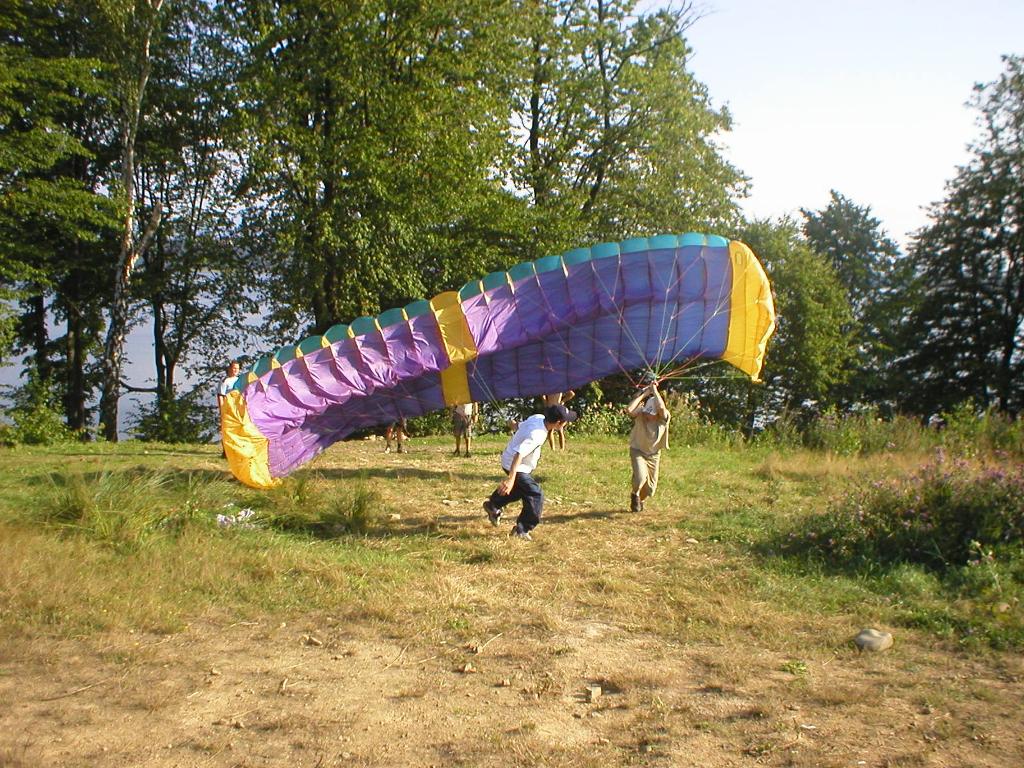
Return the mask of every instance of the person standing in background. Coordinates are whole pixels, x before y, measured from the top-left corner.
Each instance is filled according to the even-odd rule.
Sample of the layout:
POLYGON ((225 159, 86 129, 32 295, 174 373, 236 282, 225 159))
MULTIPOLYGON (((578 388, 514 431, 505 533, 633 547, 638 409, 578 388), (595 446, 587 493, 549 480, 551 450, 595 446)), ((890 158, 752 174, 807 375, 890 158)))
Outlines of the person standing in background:
POLYGON ((239 376, 240 368, 239 364, 237 360, 231 360, 226 370, 227 376, 221 383, 218 389, 217 401, 219 410, 223 407, 224 401, 228 394, 235 385, 239 376))
POLYGON ((384 434, 386 443, 384 453, 390 453, 392 449, 392 441, 396 442, 396 453, 405 453, 404 443, 407 436, 407 424, 406 420, 403 416, 401 419, 388 425, 384 434))
MULTIPOLYGON (((563 405, 572 399, 575 395, 574 391, 570 390, 566 392, 560 392, 548 394, 543 396, 543 404, 545 409, 554 405, 563 405)), ((564 450, 566 443, 564 426, 559 429, 550 431, 547 439, 549 446, 553 449, 564 450)))
MULTIPOLYGON (((226 370, 227 375, 218 388, 217 399, 219 413, 223 416, 224 405, 228 394, 234 387, 239 377, 240 367, 237 360, 231 360, 226 370)), ((226 452, 222 446, 222 457, 226 457, 226 452)))
POLYGON ((455 449, 453 455, 459 456, 462 442, 465 442, 465 457, 470 457, 473 427, 478 419, 479 407, 477 403, 472 402, 452 406, 452 425, 455 442, 455 449))

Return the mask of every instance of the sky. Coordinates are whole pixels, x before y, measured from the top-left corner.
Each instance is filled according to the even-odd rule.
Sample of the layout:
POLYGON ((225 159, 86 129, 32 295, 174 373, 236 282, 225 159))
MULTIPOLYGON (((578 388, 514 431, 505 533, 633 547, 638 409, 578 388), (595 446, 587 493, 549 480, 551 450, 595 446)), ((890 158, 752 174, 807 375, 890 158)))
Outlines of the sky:
POLYGON ((944 199, 944 185, 968 158, 967 144, 981 135, 974 123, 978 112, 966 106, 975 83, 995 81, 1004 70, 1001 54, 1024 54, 1024 0, 693 0, 700 17, 686 35, 694 52, 690 65, 697 78, 706 85, 715 107, 727 106, 735 122, 732 132, 723 136, 724 155, 751 179, 752 194, 743 207, 748 216, 772 217, 825 208, 832 188, 861 206, 869 206, 889 235, 905 248, 908 234, 928 223, 926 206, 944 199))

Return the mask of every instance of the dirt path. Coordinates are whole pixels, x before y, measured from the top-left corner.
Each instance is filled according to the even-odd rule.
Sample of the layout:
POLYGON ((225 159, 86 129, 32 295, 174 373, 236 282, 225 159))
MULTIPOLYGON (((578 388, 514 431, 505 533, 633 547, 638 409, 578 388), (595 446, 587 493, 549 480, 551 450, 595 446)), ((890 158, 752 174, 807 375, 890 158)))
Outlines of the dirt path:
POLYGON ((471 647, 391 640, 381 632, 344 627, 325 619, 313 625, 203 624, 171 637, 122 635, 88 641, 9 643, 3 648, 0 682, 0 766, 496 766, 500 765, 845 766, 1007 766, 1024 764, 1022 664, 1016 657, 951 661, 940 679, 917 680, 928 650, 897 649, 878 656, 840 650, 799 677, 778 671, 785 660, 762 650, 664 645, 609 624, 583 623, 543 642, 499 635, 471 647))

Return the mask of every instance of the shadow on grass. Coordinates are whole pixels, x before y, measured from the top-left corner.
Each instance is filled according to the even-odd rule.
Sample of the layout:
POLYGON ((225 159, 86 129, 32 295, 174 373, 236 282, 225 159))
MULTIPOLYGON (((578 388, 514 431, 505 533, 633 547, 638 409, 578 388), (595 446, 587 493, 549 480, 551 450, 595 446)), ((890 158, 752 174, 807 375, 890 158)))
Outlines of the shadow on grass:
MULTIPOLYGON (((92 467, 89 472, 76 473, 72 467, 65 471, 50 471, 23 478, 22 482, 31 485, 49 485, 66 486, 70 477, 76 477, 87 482, 94 482, 104 477, 117 476, 132 478, 155 474, 166 476, 170 487, 186 486, 190 483, 232 482, 240 488, 246 487, 236 480, 228 468, 219 469, 198 469, 167 468, 137 465, 107 470, 98 470, 92 467)), ((448 481, 452 478, 463 480, 482 481, 493 479, 493 474, 460 472, 441 470, 429 470, 411 467, 394 468, 350 468, 312 469, 307 472, 296 473, 290 477, 299 478, 304 477, 341 481, 355 481, 371 479, 394 480, 399 481, 407 479, 436 480, 448 481)))
POLYGON ((154 449, 147 449, 126 454, 125 453, 97 451, 56 451, 43 455, 55 456, 103 458, 121 458, 128 459, 137 458, 141 455, 148 456, 204 456, 212 458, 219 458, 219 451, 211 449, 204 449, 196 447, 184 447, 180 449, 168 447, 154 449))
MULTIPOLYGON (((475 512, 463 514, 418 515, 414 517, 405 517, 398 521, 390 521, 385 518, 378 519, 366 529, 357 533, 314 522, 306 526, 294 526, 288 532, 325 540, 337 540, 352 538, 378 539, 423 536, 477 540, 483 531, 489 535, 494 531, 499 531, 504 537, 519 515, 518 505, 513 509, 508 509, 499 526, 495 527, 486 524, 486 517, 482 511, 478 516, 475 512)), ((574 514, 561 513, 542 516, 541 526, 560 525, 579 520, 606 520, 631 513, 620 510, 591 510, 574 514)))
POLYGON ((541 525, 550 524, 556 525, 568 523, 578 520, 603 520, 612 519, 618 516, 629 516, 634 514, 622 509, 610 509, 608 510, 589 510, 577 513, 566 513, 562 512, 553 514, 543 515, 541 521, 541 525))

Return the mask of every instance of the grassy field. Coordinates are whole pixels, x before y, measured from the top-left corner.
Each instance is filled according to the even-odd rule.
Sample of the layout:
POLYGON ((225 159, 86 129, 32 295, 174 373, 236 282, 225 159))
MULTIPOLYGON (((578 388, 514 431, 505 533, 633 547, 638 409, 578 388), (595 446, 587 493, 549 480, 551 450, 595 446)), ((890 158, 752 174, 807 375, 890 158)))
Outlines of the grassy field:
POLYGON ((816 453, 675 446, 664 456, 662 486, 641 516, 628 513, 628 463, 622 439, 572 437, 566 453, 545 452, 538 474, 547 496, 543 521, 529 544, 488 525, 479 504, 496 484, 501 438, 480 438, 473 459, 452 457, 447 439, 414 439, 409 454, 384 454, 375 440, 338 444, 271 493, 248 490, 229 477, 216 447, 127 444, 4 450, 0 459, 0 766, 59 765, 1007 765, 1024 763, 1021 615, 1018 593, 1006 583, 968 594, 921 566, 841 569, 786 546, 810 519, 868 483, 912 473, 930 457, 903 453, 859 459, 816 453), (894 633, 895 647, 881 654, 857 653, 850 639, 868 626, 894 633), (217 515, 239 518, 245 521, 220 527, 217 515))

